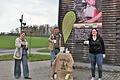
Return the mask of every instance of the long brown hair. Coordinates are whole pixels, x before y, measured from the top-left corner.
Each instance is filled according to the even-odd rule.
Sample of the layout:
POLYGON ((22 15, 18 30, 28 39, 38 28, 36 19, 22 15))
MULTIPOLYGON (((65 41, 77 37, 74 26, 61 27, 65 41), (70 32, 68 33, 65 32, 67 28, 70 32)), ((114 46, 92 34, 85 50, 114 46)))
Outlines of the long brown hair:
POLYGON ((96 30, 97 32, 97 38, 100 37, 99 33, 97 29, 98 28, 93 28, 90 33, 90 37, 91 39, 93 35, 92 34, 92 30, 96 30))
POLYGON ((19 33, 19 36, 24 33, 26 35, 25 31, 23 31, 19 33))
POLYGON ((54 35, 50 37, 52 38, 50 39, 54 39, 55 28, 56 29, 60 29, 58 27, 54 27, 51 32, 51 35, 54 35))

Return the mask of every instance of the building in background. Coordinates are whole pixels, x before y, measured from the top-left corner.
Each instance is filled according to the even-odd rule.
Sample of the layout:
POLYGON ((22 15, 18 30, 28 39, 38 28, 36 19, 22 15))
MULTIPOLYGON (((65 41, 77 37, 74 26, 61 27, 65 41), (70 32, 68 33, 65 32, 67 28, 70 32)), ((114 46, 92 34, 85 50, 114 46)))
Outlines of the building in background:
POLYGON ((59 0, 59 13, 58 20, 59 18, 58 24, 60 28, 61 31, 62 29, 62 21, 66 13, 71 10, 75 11, 77 18, 76 22, 73 27, 74 27, 71 32, 71 34, 68 39, 66 44, 64 45, 68 47, 69 47, 70 50, 73 56, 75 61, 78 62, 88 62, 88 47, 84 46, 83 45, 83 41, 88 38, 89 34, 91 29, 95 27, 98 28, 98 29, 103 37, 103 38, 105 42, 106 54, 105 63, 108 64, 120 65, 120 30, 120 1, 118 0, 91 0, 91 1, 95 1, 95 5, 97 6, 90 6, 85 2, 90 0, 59 0), (97 15, 98 19, 93 19, 91 18, 96 17, 97 15), (86 12, 91 12, 91 14, 90 14, 86 12), (86 8, 89 6, 90 8, 86 8), (101 14, 102 12, 102 16, 101 14))

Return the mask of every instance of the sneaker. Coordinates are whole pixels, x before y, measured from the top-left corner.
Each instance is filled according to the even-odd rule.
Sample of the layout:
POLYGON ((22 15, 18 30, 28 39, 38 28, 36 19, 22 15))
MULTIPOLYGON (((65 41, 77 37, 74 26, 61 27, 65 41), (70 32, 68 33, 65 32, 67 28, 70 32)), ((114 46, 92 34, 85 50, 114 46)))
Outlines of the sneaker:
POLYGON ((51 79, 52 80, 54 80, 52 76, 51 79))
POLYGON ((97 79, 100 80, 102 80, 102 78, 97 79))
POLYGON ((33 79, 30 77, 24 77, 24 79, 33 79))
POLYGON ((92 77, 91 80, 95 80, 95 77, 92 77))

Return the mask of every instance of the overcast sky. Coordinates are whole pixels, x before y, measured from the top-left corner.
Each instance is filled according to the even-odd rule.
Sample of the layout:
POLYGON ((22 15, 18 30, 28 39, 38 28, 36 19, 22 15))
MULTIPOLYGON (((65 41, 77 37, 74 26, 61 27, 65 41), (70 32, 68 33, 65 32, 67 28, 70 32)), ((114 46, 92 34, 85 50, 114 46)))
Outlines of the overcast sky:
POLYGON ((25 16, 23 16, 24 18, 24 23, 25 21, 27 25, 32 25, 37 24, 35 25, 48 24, 53 25, 57 24, 58 20, 58 4, 59 0, 0 0, 0 32, 8 32, 12 29, 14 29, 21 26, 20 25, 19 19, 20 19, 22 14, 25 16))

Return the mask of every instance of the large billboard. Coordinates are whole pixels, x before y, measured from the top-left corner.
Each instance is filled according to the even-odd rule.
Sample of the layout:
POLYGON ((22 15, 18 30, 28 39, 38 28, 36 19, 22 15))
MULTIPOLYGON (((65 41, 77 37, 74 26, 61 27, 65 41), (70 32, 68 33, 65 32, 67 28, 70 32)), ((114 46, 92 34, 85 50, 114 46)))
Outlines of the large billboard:
POLYGON ((102 15, 101 4, 101 0, 74 0, 74 8, 73 8, 77 16, 77 19, 75 24, 74 25, 74 29, 75 27, 74 31, 74 35, 75 41, 82 40, 83 40, 87 39, 92 28, 97 28, 100 32, 101 34, 102 30, 101 32, 102 28, 102 15))

